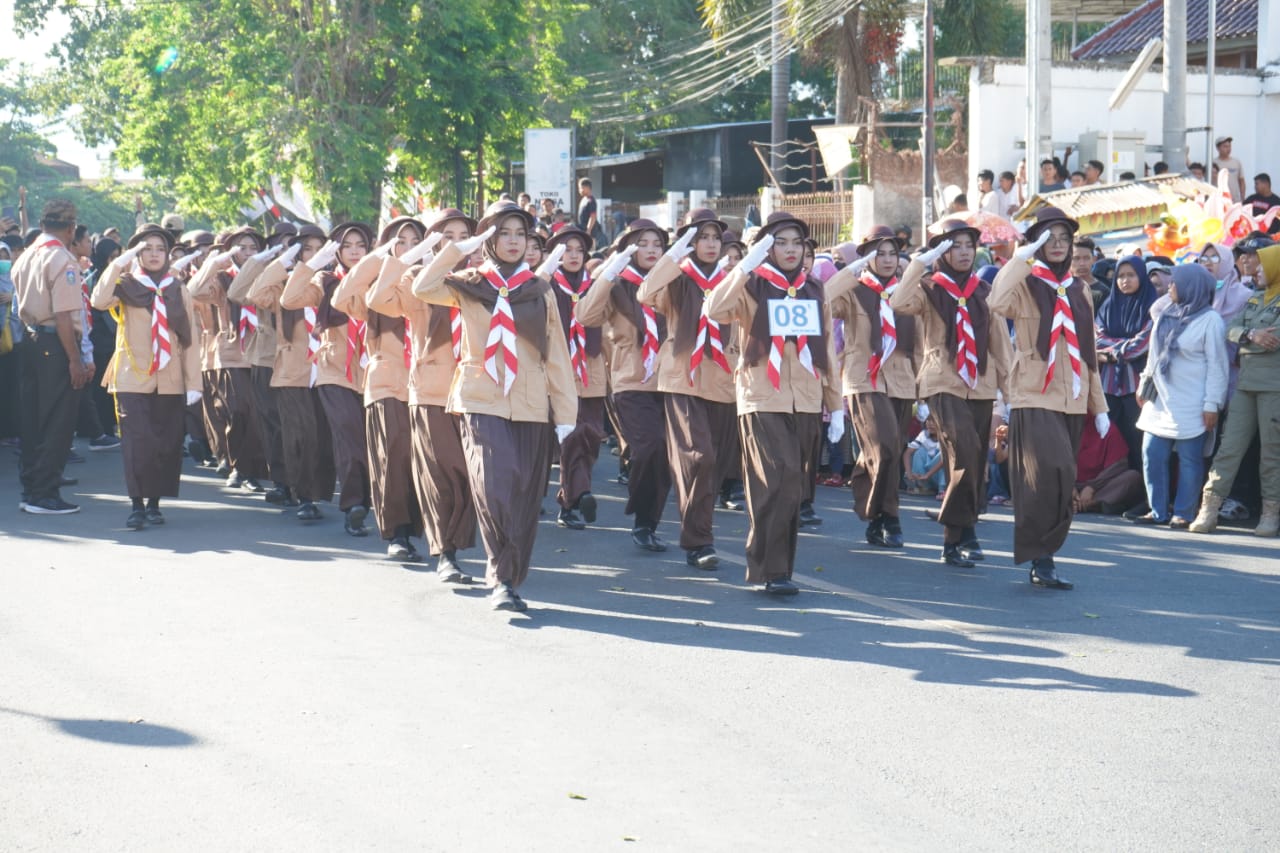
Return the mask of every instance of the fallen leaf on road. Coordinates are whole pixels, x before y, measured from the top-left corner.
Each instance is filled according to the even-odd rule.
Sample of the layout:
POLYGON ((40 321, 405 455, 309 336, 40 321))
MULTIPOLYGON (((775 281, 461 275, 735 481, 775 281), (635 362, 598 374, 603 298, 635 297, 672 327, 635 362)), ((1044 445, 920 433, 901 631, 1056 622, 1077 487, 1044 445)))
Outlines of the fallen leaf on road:
POLYGON ((626 842, 633 842, 638 841, 638 838, 631 836, 622 836, 622 840, 626 842))
POLYGON ((813 568, 815 572, 823 572, 824 568, 821 566, 817 566, 813 568))
POLYGON ((567 552, 568 548, 557 548, 556 551, 558 553, 563 553, 567 552))
POLYGON ((617 591, 625 591, 625 587, 619 586, 613 586, 610 590, 617 591))
POLYGON ((132 724, 136 724, 143 723, 145 719, 141 718, 139 718, 131 721, 132 724))
POLYGON ((569 792, 568 795, 569 798, 575 800, 587 800, 587 797, 573 792, 569 792))
POLYGON ((1082 614, 1087 618, 1095 619, 1100 618, 1097 614, 1086 612, 1082 614))

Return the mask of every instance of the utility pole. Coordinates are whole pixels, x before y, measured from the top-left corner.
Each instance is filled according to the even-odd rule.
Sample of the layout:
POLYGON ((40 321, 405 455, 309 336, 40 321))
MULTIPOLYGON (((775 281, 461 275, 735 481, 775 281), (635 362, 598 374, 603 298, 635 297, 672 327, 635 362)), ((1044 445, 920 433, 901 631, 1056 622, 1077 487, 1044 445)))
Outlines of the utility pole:
POLYGON ((921 147, 923 175, 922 222, 920 232, 922 244, 927 241, 927 229, 938 216, 934 208, 935 138, 934 102, 935 88, 934 57, 935 50, 932 0, 924 0, 922 28, 922 64, 923 70, 922 143, 921 147))
MULTIPOLYGON (((1207 52, 1206 65, 1207 81, 1206 104, 1206 152, 1204 162, 1207 168, 1215 156, 1213 141, 1215 136, 1214 127, 1214 112, 1216 60, 1216 14, 1217 0, 1208 0, 1207 16, 1207 52)), ((1171 171, 1182 171, 1181 168, 1175 168, 1170 164, 1171 171)), ((1166 157, 1164 162, 1169 162, 1166 157)))
POLYGON ((1028 181, 1039 181, 1039 162, 1052 157, 1051 94, 1051 63, 1052 57, 1050 0, 1027 0, 1026 24, 1027 119, 1025 152, 1028 181))
POLYGON ((785 179, 785 153, 783 145, 787 137, 787 119, 789 95, 789 51, 785 49, 783 36, 784 18, 783 0, 771 0, 771 57, 772 61, 771 84, 771 134, 770 169, 780 183, 785 179))
POLYGON ((1186 135, 1186 62, 1187 6, 1186 0, 1164 0, 1163 115, 1162 158, 1169 166, 1171 171, 1184 171, 1187 160, 1186 135))

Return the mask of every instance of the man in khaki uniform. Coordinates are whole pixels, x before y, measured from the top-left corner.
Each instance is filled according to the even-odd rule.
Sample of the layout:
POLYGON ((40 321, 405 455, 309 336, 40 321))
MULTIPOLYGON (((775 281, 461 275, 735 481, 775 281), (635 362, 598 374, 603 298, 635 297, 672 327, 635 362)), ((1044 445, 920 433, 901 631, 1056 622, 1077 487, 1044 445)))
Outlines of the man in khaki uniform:
POLYGON ((20 475, 23 497, 19 509, 36 514, 67 514, 77 512, 79 507, 60 498, 61 475, 73 438, 80 391, 94 374, 94 364, 84 365, 80 356, 84 306, 79 264, 69 250, 77 223, 77 210, 70 200, 52 199, 43 208, 40 225, 42 233, 12 268, 20 318, 29 331, 23 345, 21 400, 23 411, 20 475))

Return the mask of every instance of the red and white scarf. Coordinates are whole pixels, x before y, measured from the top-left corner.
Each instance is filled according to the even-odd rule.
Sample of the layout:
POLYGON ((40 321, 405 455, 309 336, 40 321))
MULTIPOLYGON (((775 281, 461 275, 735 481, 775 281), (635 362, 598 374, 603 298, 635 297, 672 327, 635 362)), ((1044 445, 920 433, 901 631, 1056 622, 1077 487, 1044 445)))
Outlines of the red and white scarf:
POLYGON ((502 384, 504 396, 508 395, 518 373, 518 357, 516 327, 508 296, 529 281, 535 280, 536 276, 523 262, 510 279, 504 279, 495 265, 491 261, 487 261, 478 268, 483 276, 498 293, 491 319, 484 357, 484 369, 496 384, 502 384), (500 381, 498 369, 498 352, 501 348, 506 377, 500 381))
POLYGON ((462 321, 460 308, 456 307, 450 307, 450 324, 453 358, 454 356, 455 362, 460 361, 461 355, 462 329, 462 321))
POLYGON ((570 298, 574 308, 571 312, 570 327, 568 331, 568 339, 572 369, 584 388, 588 386, 588 362, 586 350, 586 329, 577 317, 576 307, 581 297, 587 290, 591 283, 590 277, 584 274, 581 282, 577 289, 569 282, 562 269, 557 269, 552 276, 553 283, 570 298))
MULTIPOLYGON (((754 272, 776 289, 783 292, 783 299, 794 299, 798 291, 797 286, 791 283, 783 273, 769 263, 762 263, 754 272)), ((781 366, 784 348, 786 339, 782 336, 772 336, 767 369, 768 377, 775 390, 780 390, 781 366)), ((816 378, 821 377, 814 364, 807 337, 802 335, 795 338, 797 357, 802 367, 813 373, 816 378)))
POLYGON ((879 295, 879 316, 882 337, 880 354, 872 353, 869 362, 868 371, 873 389, 877 386, 878 375, 883 365, 897 348, 896 322, 895 313, 890 304, 890 299, 898 284, 898 278, 893 276, 887 284, 882 284, 878 278, 868 271, 864 271, 859 280, 866 287, 879 295))
POLYGON ((133 278, 154 293, 153 308, 151 316, 151 349, 152 357, 148 375, 153 375, 166 367, 172 361, 172 341, 167 313, 167 306, 163 297, 164 289, 171 285, 174 280, 171 274, 158 283, 151 279, 138 265, 132 271, 133 278))
MULTIPOLYGON (((656 313, 653 308, 647 305, 640 304, 644 320, 644 337, 641 352, 645 374, 642 382, 647 382, 652 376, 656 367, 656 360, 660 345, 658 337, 658 330, 656 313)), ((620 278, 638 287, 644 281, 644 275, 629 264, 620 274, 620 278)))
POLYGON ((354 383, 354 365, 358 364, 359 368, 363 370, 368 365, 369 361, 366 345, 366 337, 367 325, 365 321, 361 321, 349 316, 346 327, 347 351, 345 366, 346 366, 346 378, 354 383))
POLYGON ((412 363, 413 347, 411 335, 411 325, 410 318, 406 315, 403 319, 404 326, 403 337, 403 354, 404 364, 406 368, 410 368, 412 363))
POLYGON ((933 282, 956 300, 955 330, 957 346, 955 367, 963 382, 971 389, 976 389, 978 381, 978 356, 974 330, 967 302, 982 282, 976 275, 970 275, 963 289, 952 279, 940 270, 932 276, 933 282))
POLYGON ((705 355, 708 346, 710 346, 712 360, 727 372, 732 372, 724 352, 723 340, 719 323, 709 318, 706 307, 706 297, 726 276, 726 259, 721 259, 714 269, 710 278, 704 275, 693 261, 686 257, 679 265, 682 272, 688 277, 701 289, 703 296, 695 342, 690 359, 689 380, 690 386, 694 385, 697 371, 705 355))
POLYGON ((1081 360, 1076 327, 1072 310, 1067 295, 1067 289, 1074 281, 1069 272, 1061 280, 1042 262, 1036 259, 1031 268, 1031 275, 1056 291, 1056 295, 1047 360, 1047 368, 1042 393, 1046 392, 1055 373, 1055 365, 1059 339, 1065 335, 1068 355, 1073 373, 1072 378, 1072 399, 1079 397, 1082 389, 1081 360))

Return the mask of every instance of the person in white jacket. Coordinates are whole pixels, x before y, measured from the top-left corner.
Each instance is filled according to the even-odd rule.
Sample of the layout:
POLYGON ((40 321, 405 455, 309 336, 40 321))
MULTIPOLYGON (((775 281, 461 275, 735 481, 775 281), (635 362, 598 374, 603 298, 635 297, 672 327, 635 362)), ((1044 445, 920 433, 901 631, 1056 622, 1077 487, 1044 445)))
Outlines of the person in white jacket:
POLYGON ((1194 517, 1203 477, 1206 433, 1212 434, 1227 397, 1229 367, 1224 320, 1212 307, 1216 281, 1202 265, 1190 264, 1174 268, 1170 305, 1155 319, 1147 364, 1140 377, 1138 399, 1142 407, 1136 426, 1145 433, 1143 444, 1143 473, 1151 511, 1135 521, 1147 524, 1166 524, 1175 529, 1187 528, 1194 517), (1180 462, 1170 511, 1169 461, 1175 451, 1180 462))

